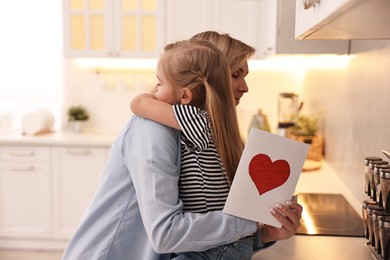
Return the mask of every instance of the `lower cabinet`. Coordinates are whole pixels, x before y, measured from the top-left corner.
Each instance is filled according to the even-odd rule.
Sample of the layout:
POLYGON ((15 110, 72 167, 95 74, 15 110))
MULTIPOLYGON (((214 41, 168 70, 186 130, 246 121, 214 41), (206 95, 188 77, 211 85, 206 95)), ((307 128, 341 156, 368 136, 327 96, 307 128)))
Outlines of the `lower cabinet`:
POLYGON ((34 237, 39 238, 51 236, 51 206, 52 202, 51 189, 50 154, 50 148, 46 147, 6 146, 0 146, 0 237, 22 237, 20 238, 34 237))
POLYGON ((52 157, 53 166, 52 170, 53 176, 53 199, 55 202, 53 205, 53 235, 58 238, 70 238, 77 226, 83 213, 97 190, 100 178, 107 160, 107 149, 101 148, 79 147, 63 147, 59 148, 53 148, 52 152, 53 158, 52 157))
POLYGON ((100 179, 109 154, 109 147, 79 146, 22 146, 16 145, 4 146, 0 145, 0 247, 21 248, 57 248, 62 249, 76 229, 83 214, 97 190, 100 179))

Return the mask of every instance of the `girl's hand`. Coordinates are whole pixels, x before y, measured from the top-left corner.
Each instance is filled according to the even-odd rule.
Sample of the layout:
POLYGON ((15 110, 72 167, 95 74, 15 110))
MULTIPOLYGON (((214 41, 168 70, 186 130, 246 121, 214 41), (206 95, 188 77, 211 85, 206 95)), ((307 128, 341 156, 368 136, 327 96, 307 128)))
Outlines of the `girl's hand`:
POLYGON ((273 241, 278 240, 283 240, 287 239, 291 237, 296 233, 298 228, 299 228, 300 224, 301 215, 303 208, 300 204, 291 201, 287 201, 287 205, 284 205, 277 203, 274 208, 269 209, 271 213, 283 226, 279 228, 267 225, 263 227, 261 235, 261 239, 263 244, 273 241))

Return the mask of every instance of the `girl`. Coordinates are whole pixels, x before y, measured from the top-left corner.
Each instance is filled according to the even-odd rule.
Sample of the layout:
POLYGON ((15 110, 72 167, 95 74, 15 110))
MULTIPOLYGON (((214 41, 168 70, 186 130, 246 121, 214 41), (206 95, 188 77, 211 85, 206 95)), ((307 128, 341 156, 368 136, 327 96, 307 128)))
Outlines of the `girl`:
MULTIPOLYGON (((236 102, 233 93, 230 80, 230 70, 226 58, 216 46, 208 42, 195 40, 183 41, 168 45, 158 64, 157 77, 159 82, 156 87, 156 95, 142 94, 136 97, 131 103, 131 108, 134 113, 174 128, 181 130, 182 158, 179 185, 179 194, 185 212, 196 212, 201 213, 223 209, 231 184, 243 150, 244 144, 240 134, 234 106, 236 102)), ((200 256, 213 259, 217 256, 236 259, 251 259, 253 251, 253 236, 231 244, 218 247, 202 252, 189 252, 178 255, 178 259, 195 258, 200 256)))

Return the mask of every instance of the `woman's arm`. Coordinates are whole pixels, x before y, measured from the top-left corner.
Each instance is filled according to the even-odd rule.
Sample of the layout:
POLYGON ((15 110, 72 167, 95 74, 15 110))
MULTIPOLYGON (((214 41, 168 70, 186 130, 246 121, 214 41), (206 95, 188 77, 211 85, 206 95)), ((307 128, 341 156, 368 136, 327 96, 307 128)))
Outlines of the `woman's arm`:
POLYGON ((154 121, 162 124, 176 129, 181 130, 181 129, 175 117, 172 109, 172 105, 156 99, 156 97, 152 94, 143 93, 137 96, 130 102, 130 107, 133 113, 137 115, 154 121))

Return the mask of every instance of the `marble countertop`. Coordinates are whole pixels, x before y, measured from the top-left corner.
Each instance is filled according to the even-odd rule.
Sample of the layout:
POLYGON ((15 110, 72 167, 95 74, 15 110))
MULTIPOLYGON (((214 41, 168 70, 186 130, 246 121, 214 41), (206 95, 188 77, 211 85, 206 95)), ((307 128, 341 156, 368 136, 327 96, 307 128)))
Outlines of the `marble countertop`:
POLYGON ((253 256, 252 260, 267 260, 272 259, 276 260, 280 259, 301 260, 327 260, 331 259, 344 260, 371 260, 375 259, 373 255, 366 245, 366 238, 358 237, 323 236, 296 235, 287 240, 277 242, 276 244, 269 248, 258 252, 253 256))
POLYGON ((0 145, 32 145, 39 146, 43 145, 56 146, 83 146, 106 147, 111 147, 111 145, 118 133, 112 133, 90 132, 83 132, 59 131, 57 132, 42 134, 35 136, 27 136, 20 133, 12 133, 8 134, 0 135, 0 145))

